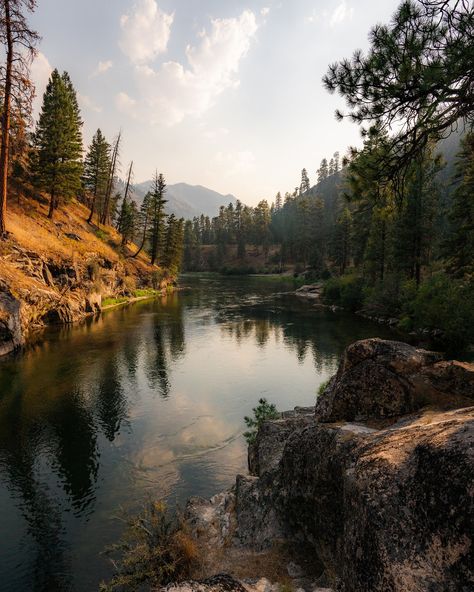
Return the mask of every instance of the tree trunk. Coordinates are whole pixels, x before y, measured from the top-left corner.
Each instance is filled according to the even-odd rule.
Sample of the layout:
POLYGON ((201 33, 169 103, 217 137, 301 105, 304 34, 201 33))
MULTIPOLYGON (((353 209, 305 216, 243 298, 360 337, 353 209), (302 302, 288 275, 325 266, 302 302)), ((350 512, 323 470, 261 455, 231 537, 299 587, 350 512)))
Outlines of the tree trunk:
POLYGON ((49 208, 48 217, 49 219, 53 220, 54 212, 56 206, 55 203, 55 190, 52 190, 50 198, 50 204, 49 208))
POLYGON ((113 188, 114 179, 116 172, 117 163, 121 137, 121 132, 119 132, 114 147, 109 177, 105 198, 104 202, 104 206, 100 222, 105 225, 109 222, 109 214, 110 200, 113 188))
POLYGON ((13 58, 13 45, 10 15, 10 0, 4 0, 5 12, 6 37, 7 43, 6 70, 2 119, 1 145, 0 156, 0 239, 6 235, 6 217, 7 201, 8 183, 10 124, 12 74, 13 58))
POLYGON ((93 197, 89 216, 87 220, 87 223, 91 224, 93 219, 93 216, 95 211, 96 197, 96 192, 93 197))

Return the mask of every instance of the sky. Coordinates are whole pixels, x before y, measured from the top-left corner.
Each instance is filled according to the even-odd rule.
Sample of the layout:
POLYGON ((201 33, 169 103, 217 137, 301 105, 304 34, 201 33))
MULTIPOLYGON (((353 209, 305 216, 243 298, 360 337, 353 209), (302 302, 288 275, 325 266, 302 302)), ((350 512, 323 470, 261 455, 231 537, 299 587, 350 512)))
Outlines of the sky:
POLYGON ((134 161, 134 183, 150 179, 156 170, 163 173, 169 185, 180 182, 205 186, 225 194, 231 193, 251 206, 263 199, 273 200, 277 192, 292 191, 299 183, 303 166, 314 182, 321 159, 361 143, 358 126, 347 121, 340 123, 334 117, 335 108, 344 106, 342 98, 327 93, 321 82, 329 64, 352 55, 354 50, 368 48, 368 33, 375 23, 389 21, 399 2, 394 0, 82 0, 38 0, 38 7, 29 20, 42 37, 38 55, 32 67, 32 77, 37 86, 36 115, 52 68, 68 71, 77 91, 84 124, 84 144, 88 145, 99 127, 110 141, 122 129, 123 143, 121 154, 122 177, 130 161, 134 161))

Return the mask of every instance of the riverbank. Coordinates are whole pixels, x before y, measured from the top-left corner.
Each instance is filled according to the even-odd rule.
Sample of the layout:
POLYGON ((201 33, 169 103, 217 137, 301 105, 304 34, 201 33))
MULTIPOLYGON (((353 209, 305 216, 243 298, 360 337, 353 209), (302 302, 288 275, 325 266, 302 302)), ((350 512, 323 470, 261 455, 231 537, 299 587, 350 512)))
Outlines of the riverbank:
POLYGON ((9 222, 9 237, 0 244, 0 356, 5 355, 23 346, 32 332, 49 325, 71 324, 117 305, 122 305, 164 293, 174 282, 174 278, 169 278, 164 270, 156 266, 151 266, 142 254, 135 258, 130 255, 137 250, 134 245, 121 246, 121 238, 115 229, 109 226, 97 227, 86 222, 88 213, 86 207, 77 202, 70 203, 66 211, 58 211, 54 221, 47 219, 47 204, 29 198, 28 202, 11 204, 9 222))
MULTIPOLYGON (((263 422, 254 444, 249 447, 249 476, 238 475, 234 488, 209 500, 194 498, 188 502, 185 522, 205 558, 201 573, 205 579, 217 572, 230 574, 225 589, 240 591, 324 590, 385 592, 469 590, 474 580, 472 535, 473 497, 470 477, 474 468, 474 365, 444 360, 439 354, 417 349, 402 343, 373 339, 355 343, 347 349, 337 373, 318 400, 315 408, 283 413, 280 419, 263 422)), ((168 590, 221 590, 213 579, 170 586, 168 590)))

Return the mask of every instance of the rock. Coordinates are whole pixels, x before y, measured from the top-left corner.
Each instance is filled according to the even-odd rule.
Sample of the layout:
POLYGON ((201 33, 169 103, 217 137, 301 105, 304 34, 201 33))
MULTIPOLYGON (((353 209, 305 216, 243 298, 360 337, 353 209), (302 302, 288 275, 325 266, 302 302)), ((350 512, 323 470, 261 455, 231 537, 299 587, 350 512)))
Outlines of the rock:
POLYGON ((96 291, 86 295, 85 304, 85 313, 97 313, 101 312, 102 308, 102 295, 96 291))
POLYGON ((365 434, 353 432, 348 425, 339 427, 315 424, 296 433, 290 438, 285 449, 278 477, 279 491, 272 503, 278 505, 294 536, 312 542, 317 555, 324 563, 328 573, 337 574, 344 583, 343 592, 384 592, 469 590, 474 577, 474 550, 472 544, 474 529, 474 504, 472 482, 474 467, 474 407, 426 417, 422 415, 409 418, 390 428, 365 434))
POLYGON ((235 507, 235 495, 233 491, 228 491, 217 495, 209 500, 197 497, 190 498, 187 503, 185 513, 185 520, 192 536, 198 541, 206 546, 215 548, 222 547, 228 544, 234 535, 236 530, 235 507))
POLYGON ((204 580, 198 581, 190 581, 174 584, 161 588, 160 590, 171 592, 249 592, 250 589, 244 587, 242 583, 228 575, 224 574, 220 574, 204 580))
POLYGON ((255 443, 249 446, 249 453, 248 458, 249 466, 249 470, 252 475, 261 475, 276 468, 281 458, 285 444, 291 433, 313 421, 314 408, 295 408, 294 411, 285 413, 283 419, 264 422, 258 432, 255 443))
POLYGON ((62 303, 58 303, 51 308, 42 316, 41 321, 45 324, 53 325, 66 324, 70 324, 74 322, 77 318, 71 306, 70 302, 66 302, 62 303))
POLYGON ((347 348, 337 374, 319 398, 316 405, 316 417, 319 421, 328 422, 394 418, 414 412, 428 405, 457 407, 472 404, 474 400, 474 365, 442 361, 440 354, 419 349, 403 343, 378 339, 370 339, 357 342, 347 348))
POLYGON ((317 300, 321 297, 322 288, 322 284, 316 284, 314 285, 305 285, 296 290, 295 295, 302 298, 317 300))
MULTIPOLYGON (((473 398, 473 367, 469 364, 441 360, 439 355, 394 342, 367 339, 348 348, 337 374, 328 386, 318 413, 331 414, 337 423, 317 422, 309 409, 284 413, 280 419, 264 423, 259 431, 253 451, 252 466, 255 476, 238 476, 232 502, 226 505, 226 496, 199 503, 201 518, 195 521, 204 532, 217 533, 210 541, 222 541, 223 524, 232 524, 232 535, 221 548, 227 553, 239 546, 258 551, 274 548, 275 543, 284 542, 286 548, 298 549, 300 544, 310 549, 299 557, 284 560, 294 588, 314 592, 471 592, 474 588, 474 490, 472 479, 474 472, 474 406, 466 406, 473 398), (391 423, 349 423, 345 417, 364 415, 371 418, 392 417, 391 423), (444 403, 414 413, 409 411, 427 400, 444 403), (461 408, 446 410, 446 402, 461 408)), ((244 585, 249 592, 278 592, 269 581, 259 581, 244 585)))
POLYGON ((287 566, 287 570, 288 574, 291 578, 299 578, 303 576, 304 575, 304 571, 303 570, 299 565, 294 562, 290 562, 287 566))
POLYGON ((42 274, 45 284, 50 287, 54 287, 54 280, 50 270, 46 262, 43 262, 42 269, 42 274))
POLYGON ((278 513, 272 502, 275 496, 273 479, 266 473, 267 479, 254 477, 237 476, 236 483, 236 517, 237 525, 235 543, 257 550, 267 549, 285 538, 278 513))
POLYGON ((21 319, 21 305, 19 300, 13 296, 11 292, 5 284, 0 283, 0 356, 5 355, 12 352, 21 346, 24 342, 21 319))
POLYGON ((65 233, 65 236, 71 240, 78 242, 82 241, 81 237, 78 235, 74 233, 65 233))

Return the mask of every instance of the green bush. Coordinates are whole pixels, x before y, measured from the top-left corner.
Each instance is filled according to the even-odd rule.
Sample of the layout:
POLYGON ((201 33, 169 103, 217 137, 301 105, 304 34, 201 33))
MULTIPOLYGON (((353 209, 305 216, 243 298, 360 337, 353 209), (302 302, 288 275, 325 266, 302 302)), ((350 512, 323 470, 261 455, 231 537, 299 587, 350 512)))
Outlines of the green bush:
POLYGON ((248 444, 252 444, 255 442, 257 433, 264 421, 281 418, 281 415, 274 404, 269 403, 265 398, 261 398, 258 403, 257 407, 253 408, 254 417, 243 417, 248 430, 243 434, 246 439, 248 444))
POLYGON ((356 311, 362 307, 364 298, 364 284, 362 278, 352 275, 346 275, 340 277, 327 279, 323 287, 323 299, 326 303, 340 306, 351 311, 356 311))
POLYGON ((141 514, 123 519, 127 526, 124 534, 118 543, 107 548, 105 552, 110 558, 115 569, 115 574, 109 582, 100 584, 100 592, 125 592, 146 589, 155 589, 189 577, 200 560, 196 543, 189 535, 180 520, 169 516, 163 502, 148 502, 141 514))
POLYGON ((451 351, 457 351, 474 342, 474 285, 472 281, 454 279, 443 273, 437 273, 422 283, 412 297, 413 287, 408 286, 405 290, 405 294, 402 305, 404 317, 411 320, 414 327, 421 329, 440 329, 443 333, 442 340, 444 345, 451 351))

